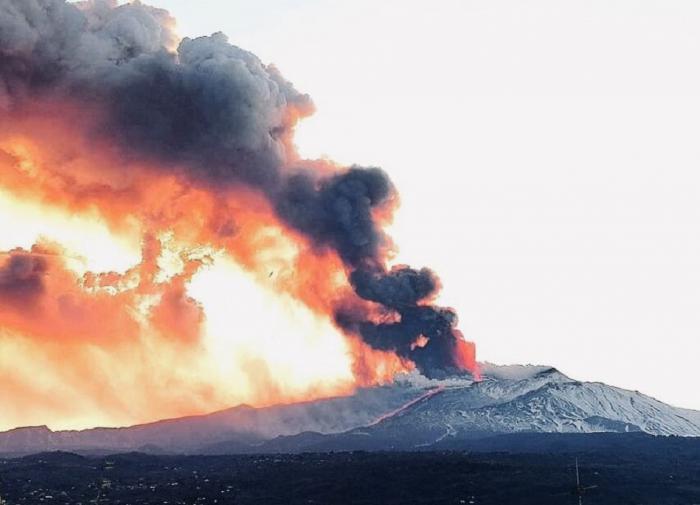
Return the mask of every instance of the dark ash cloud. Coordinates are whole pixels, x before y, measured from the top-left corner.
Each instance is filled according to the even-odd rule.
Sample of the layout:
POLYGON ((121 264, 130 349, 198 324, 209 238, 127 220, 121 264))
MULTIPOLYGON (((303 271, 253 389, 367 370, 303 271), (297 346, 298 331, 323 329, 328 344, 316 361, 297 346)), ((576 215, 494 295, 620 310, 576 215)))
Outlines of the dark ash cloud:
POLYGON ((375 272, 366 269, 356 270, 350 275, 350 280, 357 294, 364 299, 376 302, 392 308, 398 309, 415 305, 419 302, 433 295, 440 287, 439 281, 433 272, 426 268, 416 270, 409 267, 402 266, 394 268, 388 272, 375 272))
POLYGON ((104 134, 119 140, 124 150, 132 154, 166 160, 186 169, 192 177, 215 183, 242 182, 265 188, 277 184, 280 169, 289 155, 289 139, 294 120, 313 112, 313 105, 308 95, 300 93, 272 66, 265 66, 255 55, 230 44, 223 34, 183 40, 177 45, 172 18, 164 11, 138 3, 116 6, 113 2, 99 1, 74 5, 61 0, 0 0, 0 106, 21 107, 22 101, 45 95, 91 101, 101 105, 109 112, 101 129, 104 134))
POLYGON ((353 266, 375 262, 380 254, 380 249, 387 239, 373 217, 373 210, 390 204, 394 194, 394 188, 385 172, 377 168, 352 167, 346 171, 327 178, 319 178, 308 172, 296 174, 288 179, 282 189, 275 197, 278 214, 289 224, 308 235, 317 245, 334 248, 346 263, 353 266))
MULTIPOLYGON (((428 269, 416 270, 406 267, 386 271, 385 252, 390 242, 377 218, 378 211, 389 211, 396 205, 397 195, 388 175, 378 168, 351 167, 336 171, 327 164, 297 159, 291 139, 296 120, 313 112, 312 100, 283 78, 276 67, 264 64, 253 54, 230 44, 223 34, 179 41, 173 30, 174 21, 167 12, 137 2, 120 6, 115 1, 95 0, 75 4, 60 0, 0 0, 0 113, 21 113, 23 105, 38 100, 69 100, 100 109, 96 134, 108 139, 128 156, 155 160, 159 170, 175 170, 192 183, 212 189, 244 185, 262 191, 282 221, 303 234, 318 248, 335 250, 345 265, 357 296, 398 315, 400 322, 376 324, 340 307, 335 318, 344 329, 359 334, 373 348, 391 350, 414 361, 426 375, 457 369, 454 355, 456 316, 453 311, 426 304, 439 288, 437 277, 428 269), (428 342, 419 347, 415 342, 422 336, 428 342)), ((38 258, 17 253, 0 269, 0 297, 29 298, 40 291, 46 265, 38 258)), ((222 233, 235 233, 229 224, 221 227, 222 233)))
POLYGON ((441 377, 447 374, 462 372, 461 366, 455 355, 457 316, 454 310, 420 303, 433 295, 439 288, 439 281, 433 272, 428 269, 415 270, 408 267, 397 267, 387 272, 381 271, 356 270, 351 274, 350 279, 357 294, 366 300, 375 302, 392 310, 399 315, 399 322, 374 323, 363 315, 343 307, 335 317, 341 326, 361 335, 364 341, 376 349, 391 351, 414 362, 422 373, 429 377, 441 377))

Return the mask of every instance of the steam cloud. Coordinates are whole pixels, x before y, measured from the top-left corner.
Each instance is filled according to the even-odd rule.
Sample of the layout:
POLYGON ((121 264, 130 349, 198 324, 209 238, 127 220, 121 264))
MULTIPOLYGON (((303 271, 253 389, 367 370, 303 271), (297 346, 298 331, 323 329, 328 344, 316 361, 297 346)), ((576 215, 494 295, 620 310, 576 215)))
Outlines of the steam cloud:
MULTIPOLYGON (((256 56, 230 44, 223 34, 179 41, 173 31, 174 22, 167 12, 138 3, 118 6, 115 1, 95 0, 71 5, 64 0, 0 0, 0 110, 17 111, 38 98, 81 102, 97 113, 96 138, 106 138, 119 146, 122 156, 157 161, 157 170, 170 170, 215 193, 219 187, 249 187, 264 194, 283 223, 306 236, 316 248, 335 251, 344 263, 357 297, 379 305, 387 320, 378 322, 355 304, 340 304, 334 316, 341 329, 360 336, 372 348, 391 351, 414 362, 427 376, 462 370, 455 312, 428 304, 440 286, 431 270, 400 267, 387 270, 385 254, 391 245, 376 216, 393 208, 397 200, 395 189, 386 174, 378 168, 351 167, 332 171, 322 163, 299 159, 292 145, 292 133, 297 120, 314 112, 309 96, 299 92, 272 66, 264 65, 256 56)), ((16 254, 0 267, 0 297, 8 290, 29 294, 41 288, 42 259, 16 254)))

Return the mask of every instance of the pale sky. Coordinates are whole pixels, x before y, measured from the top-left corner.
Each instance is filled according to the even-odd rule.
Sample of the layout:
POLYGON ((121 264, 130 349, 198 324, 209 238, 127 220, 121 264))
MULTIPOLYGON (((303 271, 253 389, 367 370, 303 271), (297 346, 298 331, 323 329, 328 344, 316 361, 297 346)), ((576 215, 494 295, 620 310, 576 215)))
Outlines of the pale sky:
POLYGON ((224 31, 234 43, 273 63, 318 105, 318 114, 300 127, 297 138, 301 153, 310 157, 326 155, 342 162, 383 166, 397 184, 403 200, 393 230, 402 262, 435 268, 445 286, 441 302, 459 310, 463 333, 477 342, 479 359, 502 363, 552 364, 576 379, 601 381, 640 391, 676 405, 700 409, 700 310, 700 29, 700 4, 691 0, 530 0, 350 0, 149 0, 151 4, 169 9, 178 19, 180 34, 192 36, 224 31))

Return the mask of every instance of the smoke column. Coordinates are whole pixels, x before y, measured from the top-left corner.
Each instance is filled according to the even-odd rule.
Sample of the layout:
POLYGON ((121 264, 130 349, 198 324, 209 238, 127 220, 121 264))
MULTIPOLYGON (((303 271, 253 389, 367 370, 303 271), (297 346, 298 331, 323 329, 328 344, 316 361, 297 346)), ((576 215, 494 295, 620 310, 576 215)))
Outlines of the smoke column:
MULTIPOLYGON (((256 56, 229 43, 223 34, 179 40, 174 31, 174 21, 167 12, 137 2, 121 6, 109 0, 68 3, 64 0, 0 0, 0 138, 6 148, 0 151, 0 162, 9 167, 0 178, 0 186, 76 210, 94 209, 116 229, 127 227, 127 217, 140 221, 151 235, 165 231, 192 245, 224 250, 245 268, 260 268, 259 222, 270 223, 302 251, 295 260, 295 275, 279 281, 286 291, 327 316, 359 347, 355 356, 358 381, 372 366, 369 354, 364 357, 362 349, 391 354, 430 377, 466 371, 478 375, 473 346, 460 336, 455 311, 431 305, 441 286, 433 271, 402 266, 387 267, 394 246, 383 230, 398 202, 396 190, 385 172, 374 167, 340 167, 326 161, 300 159, 293 146, 293 129, 299 120, 313 113, 313 101, 283 78, 274 66, 264 65, 256 56), (34 169, 26 169, 24 153, 30 152, 34 169)), ((56 266, 45 244, 32 251, 10 251, 0 265, 0 304, 41 309, 38 301, 50 294, 46 272, 56 266)), ((197 256, 183 257, 183 273, 170 279, 170 290, 150 316, 175 328, 177 317, 198 321, 206 317, 186 293, 187 282, 208 260, 197 256)), ((127 279, 93 275, 92 288, 128 284, 127 279)), ((142 271, 139 290, 157 290, 142 271)), ((143 248, 157 257, 158 242, 151 239, 143 248)), ((117 327, 129 328, 127 317, 117 327)))

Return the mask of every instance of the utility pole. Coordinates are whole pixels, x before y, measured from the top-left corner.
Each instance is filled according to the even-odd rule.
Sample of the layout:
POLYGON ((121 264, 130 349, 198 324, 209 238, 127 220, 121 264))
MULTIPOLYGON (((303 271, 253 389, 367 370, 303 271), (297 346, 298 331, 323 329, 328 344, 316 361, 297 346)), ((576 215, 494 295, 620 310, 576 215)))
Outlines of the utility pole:
POLYGON ((583 505, 583 489, 581 488, 579 470, 578 459, 577 457, 575 461, 576 473, 576 486, 578 498, 579 505, 583 505))
POLYGON ((584 486, 581 484, 579 468, 578 459, 577 457, 575 460, 576 483, 576 487, 574 493, 578 498, 578 505, 583 505, 583 496, 587 491, 598 487, 597 485, 589 486, 584 486))

